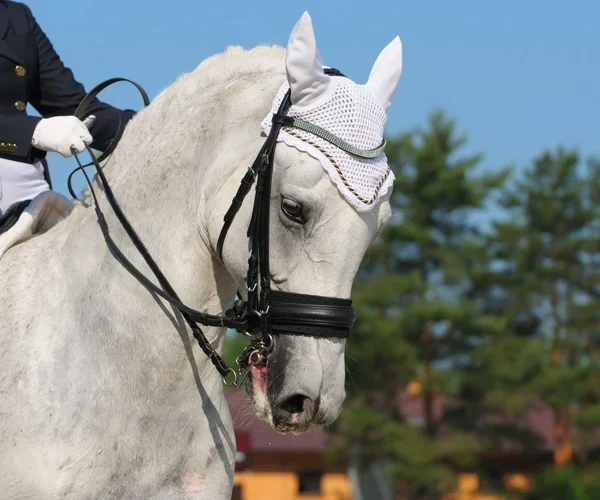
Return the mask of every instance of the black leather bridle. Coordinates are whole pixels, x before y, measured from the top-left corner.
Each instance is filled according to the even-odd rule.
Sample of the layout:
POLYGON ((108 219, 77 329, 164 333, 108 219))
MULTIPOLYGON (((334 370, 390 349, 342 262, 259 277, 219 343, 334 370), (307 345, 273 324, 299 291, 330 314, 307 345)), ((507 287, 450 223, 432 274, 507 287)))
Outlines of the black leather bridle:
MULTIPOLYGON (((146 289, 167 301, 180 312, 190 327, 200 346, 222 376, 227 385, 239 385, 248 373, 251 364, 264 364, 274 345, 274 335, 302 335, 320 338, 347 338, 351 327, 355 320, 355 313, 350 299, 301 294, 272 290, 270 285, 269 244, 270 199, 275 149, 281 127, 296 127, 294 120, 286 116, 292 102, 289 89, 272 120, 271 130, 251 167, 247 171, 234 198, 224 217, 224 223, 217 243, 217 253, 221 259, 225 240, 232 223, 252 185, 256 183, 253 210, 247 233, 251 249, 246 280, 246 291, 224 315, 212 315, 195 310, 183 304, 170 284, 123 213, 101 168, 100 162, 113 152, 125 128, 120 123, 118 133, 108 149, 97 159, 90 147, 86 148, 93 159, 91 163, 83 166, 75 154, 79 167, 69 176, 69 190, 75 199, 71 184, 72 175, 79 170, 83 172, 89 185, 94 202, 99 224, 109 249, 121 263, 146 289), (93 164, 108 201, 127 234, 158 280, 160 287, 154 284, 127 259, 112 239, 91 182, 84 169, 93 164), (206 338, 198 324, 235 329, 249 338, 250 344, 238 359, 242 378, 238 381, 237 372, 228 366, 206 338), (235 379, 230 383, 226 380, 231 373, 235 379)), ((122 78, 115 78, 102 83, 88 93, 74 114, 81 120, 94 113, 111 106, 97 104, 96 97, 106 87, 120 81, 130 82, 138 88, 147 107, 149 100, 145 92, 138 84, 122 78)), ((373 157, 383 150, 384 143, 378 149, 361 151, 364 157, 373 157)), ((333 76, 343 76, 339 71, 327 68, 326 73, 333 76)), ((298 127, 306 126, 317 128, 303 121, 298 127)), ((353 148, 340 140, 340 147, 353 148)))

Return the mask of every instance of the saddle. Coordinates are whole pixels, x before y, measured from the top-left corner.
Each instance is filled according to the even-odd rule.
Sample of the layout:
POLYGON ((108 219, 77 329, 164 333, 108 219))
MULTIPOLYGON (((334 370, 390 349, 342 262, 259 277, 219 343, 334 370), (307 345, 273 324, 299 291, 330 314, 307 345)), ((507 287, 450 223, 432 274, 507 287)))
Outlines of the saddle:
POLYGON ((9 248, 36 235, 42 234, 47 231, 69 215, 72 207, 71 203, 65 196, 53 191, 45 191, 30 201, 19 202, 11 206, 0 219, 0 259, 9 248))

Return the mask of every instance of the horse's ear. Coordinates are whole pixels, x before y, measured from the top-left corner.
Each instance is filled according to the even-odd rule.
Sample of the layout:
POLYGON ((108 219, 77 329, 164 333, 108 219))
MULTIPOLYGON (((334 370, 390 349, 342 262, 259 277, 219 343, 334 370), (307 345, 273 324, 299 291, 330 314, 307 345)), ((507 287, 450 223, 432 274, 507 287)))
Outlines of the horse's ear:
POLYGON ((292 105, 305 107, 312 106, 329 99, 330 94, 333 90, 330 77, 324 73, 321 57, 317 49, 316 41, 310 16, 306 11, 295 26, 289 38, 286 54, 286 69, 287 79, 291 89, 292 105))
POLYGON ((393 41, 384 48, 378 57, 373 67, 366 85, 381 105, 386 110, 390 107, 392 96, 398 84, 402 70, 402 44, 400 38, 396 37, 393 41))

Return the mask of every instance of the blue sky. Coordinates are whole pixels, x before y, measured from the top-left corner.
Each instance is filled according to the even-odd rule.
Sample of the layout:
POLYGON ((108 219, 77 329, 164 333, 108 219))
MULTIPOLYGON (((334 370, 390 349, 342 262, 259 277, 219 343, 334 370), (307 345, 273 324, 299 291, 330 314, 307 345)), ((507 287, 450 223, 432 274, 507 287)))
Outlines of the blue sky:
MULTIPOLYGON (((114 0, 94 1, 89 0, 25 1, 65 62, 87 89, 110 77, 121 76, 136 80, 153 97, 182 73, 193 69, 205 58, 223 50, 227 45, 240 45, 249 48, 261 43, 285 44, 293 26, 305 9, 311 14, 324 64, 336 67, 359 83, 364 82, 379 51, 398 34, 404 45, 404 70, 388 119, 388 133, 400 132, 425 122, 430 111, 440 107, 456 118, 460 131, 467 133, 470 141, 464 152, 483 151, 485 169, 512 164, 521 168, 544 149, 562 145, 579 148, 583 156, 600 155, 600 1, 585 0, 571 3, 547 0, 488 2, 479 0, 431 1, 263 1, 233 1, 209 2, 182 0, 161 1, 114 0)), ((138 108, 141 103, 134 89, 124 85, 101 94, 103 99, 117 106, 138 108)), ((66 194, 66 176, 77 164, 52 153, 49 158, 56 189, 66 194)))

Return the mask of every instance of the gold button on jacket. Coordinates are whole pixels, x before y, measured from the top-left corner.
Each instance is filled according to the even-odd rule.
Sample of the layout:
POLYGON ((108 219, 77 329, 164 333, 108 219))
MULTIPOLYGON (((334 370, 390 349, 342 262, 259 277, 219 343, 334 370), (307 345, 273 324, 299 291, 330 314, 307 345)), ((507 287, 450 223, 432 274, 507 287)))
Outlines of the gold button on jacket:
POLYGON ((17 152, 18 148, 16 144, 12 143, 8 143, 0 142, 0 152, 9 152, 13 153, 17 152))
POLYGON ((19 100, 15 102, 15 108, 19 111, 23 111, 26 109, 26 105, 24 101, 19 100))
POLYGON ((26 70, 23 66, 19 65, 18 64, 15 68, 15 74, 20 77, 24 77, 26 74, 26 70))

